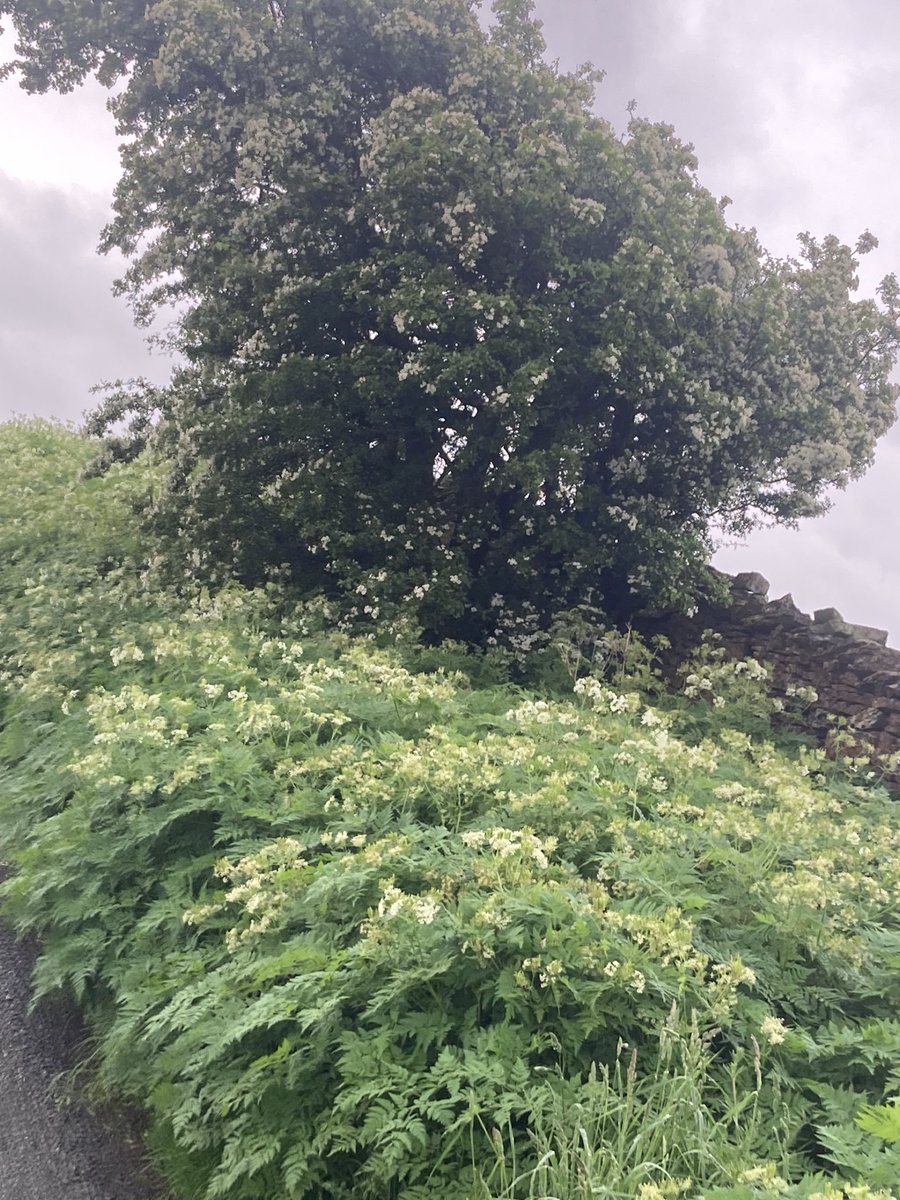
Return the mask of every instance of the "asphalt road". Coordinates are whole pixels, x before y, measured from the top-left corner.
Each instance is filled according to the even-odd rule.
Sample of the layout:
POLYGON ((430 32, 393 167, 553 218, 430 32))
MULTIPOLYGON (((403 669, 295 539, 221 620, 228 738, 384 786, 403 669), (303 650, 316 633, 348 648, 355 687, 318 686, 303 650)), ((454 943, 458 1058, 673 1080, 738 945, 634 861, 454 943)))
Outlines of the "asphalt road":
POLYGON ((72 1093, 76 1090, 64 1074, 76 1065, 85 1041, 85 1032, 75 1011, 62 1003, 43 1003, 29 1016, 30 977, 35 955, 34 946, 18 943, 8 928, 0 924, 0 1200, 166 1200, 168 1193, 143 1159, 134 1116, 124 1112, 90 1113, 72 1093))

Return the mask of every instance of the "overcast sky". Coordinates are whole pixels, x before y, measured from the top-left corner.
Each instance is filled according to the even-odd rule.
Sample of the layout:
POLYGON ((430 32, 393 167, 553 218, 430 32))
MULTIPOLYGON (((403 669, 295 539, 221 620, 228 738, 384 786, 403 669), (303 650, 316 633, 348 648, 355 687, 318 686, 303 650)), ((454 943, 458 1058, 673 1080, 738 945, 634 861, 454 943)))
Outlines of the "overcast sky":
MULTIPOLYGON (((835 233, 851 244, 868 227, 881 244, 863 263, 862 291, 871 294, 881 275, 900 270, 900 223, 897 200, 900 167, 900 4, 895 0, 712 0, 537 0, 550 55, 567 68, 587 59, 607 71, 597 108, 621 130, 630 99, 641 116, 670 123, 697 148, 701 180, 713 193, 732 197, 731 222, 758 228, 763 245, 780 256, 795 252, 797 232, 835 233)), ((28 97, 9 81, 0 85, 0 420, 18 412, 77 420, 91 403, 90 387, 105 380, 144 374, 162 382, 168 370, 165 358, 149 354, 125 304, 109 293, 120 265, 93 253, 119 169, 116 145, 102 90, 92 86, 64 97, 28 97)), ((900 645, 900 428, 881 442, 872 470, 837 498, 830 514, 793 530, 761 530, 742 547, 721 549, 715 561, 728 571, 759 570, 771 580, 773 597, 789 592, 804 611, 835 605, 848 620, 889 629, 892 644, 900 645)), ((9 57, 11 37, 0 40, 0 61, 9 57)))

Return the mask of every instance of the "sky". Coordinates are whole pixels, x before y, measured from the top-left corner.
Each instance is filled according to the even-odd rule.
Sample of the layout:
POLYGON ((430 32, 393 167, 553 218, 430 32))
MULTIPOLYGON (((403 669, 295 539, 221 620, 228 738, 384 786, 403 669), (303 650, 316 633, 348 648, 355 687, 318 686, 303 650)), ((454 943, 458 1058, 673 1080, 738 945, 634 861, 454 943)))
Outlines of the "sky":
MULTIPOLYGON (((598 94, 597 111, 623 130, 632 99, 640 116, 670 123, 697 151, 700 179, 714 194, 731 196, 730 221, 757 229, 763 245, 779 256, 795 253, 797 232, 835 233, 851 245, 868 228, 880 239, 879 249, 862 261, 861 294, 871 295, 881 276, 900 270, 900 121, 900 3, 883 0, 753 0, 536 0, 550 56, 567 69, 587 60, 608 72, 598 94)), ((140 375, 162 383, 171 365, 161 352, 150 353, 123 300, 110 293, 122 263, 94 253, 120 167, 104 91, 93 84, 67 96, 27 96, 10 80, 0 84, 0 421, 20 412, 77 421, 93 402, 92 385, 140 375)), ((771 582, 770 597, 790 593, 803 611, 835 606, 850 621, 889 630, 891 644, 900 645, 900 426, 882 439, 870 472, 835 497, 832 511, 793 530, 778 528, 755 532, 742 545, 721 547, 713 561, 724 571, 761 571, 771 582)), ((12 37, 0 37, 0 62, 10 57, 12 37)))

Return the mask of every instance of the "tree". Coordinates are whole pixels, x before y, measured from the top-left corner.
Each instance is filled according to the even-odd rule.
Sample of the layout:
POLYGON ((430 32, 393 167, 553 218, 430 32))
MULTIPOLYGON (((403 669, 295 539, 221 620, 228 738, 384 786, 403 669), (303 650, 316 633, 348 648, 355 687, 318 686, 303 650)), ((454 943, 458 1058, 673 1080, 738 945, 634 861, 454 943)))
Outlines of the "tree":
POLYGON ((92 72, 107 83, 125 80, 111 104, 123 142, 123 173, 102 247, 122 249, 132 262, 121 285, 142 321, 169 303, 180 312, 174 339, 189 361, 163 392, 115 399, 109 413, 156 405, 162 419, 139 427, 172 462, 171 485, 155 511, 156 524, 188 544, 201 571, 234 570, 247 581, 282 563, 301 587, 340 597, 351 617, 379 619, 408 605, 434 634, 527 640, 555 611, 585 600, 622 616, 650 602, 688 601, 702 581, 712 525, 739 533, 764 520, 792 522, 823 510, 829 490, 860 474, 896 413, 889 375, 898 347, 898 288, 892 276, 881 285, 881 303, 854 300, 856 255, 836 239, 802 238, 799 260, 775 261, 698 182, 695 158, 670 127, 633 119, 624 138, 592 112, 597 72, 563 73, 547 63, 529 0, 497 0, 487 32, 473 0, 158 0, 145 8, 143 0, 0 0, 20 35, 16 69, 29 90, 68 89, 92 72))

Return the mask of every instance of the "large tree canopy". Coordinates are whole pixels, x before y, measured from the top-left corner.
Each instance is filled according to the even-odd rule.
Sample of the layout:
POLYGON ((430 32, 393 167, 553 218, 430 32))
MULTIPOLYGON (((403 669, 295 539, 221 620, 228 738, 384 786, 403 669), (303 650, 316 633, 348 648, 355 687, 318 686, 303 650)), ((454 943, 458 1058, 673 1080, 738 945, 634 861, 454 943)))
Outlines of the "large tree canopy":
POLYGON ((898 292, 892 277, 881 286, 882 304, 855 300, 855 254, 836 239, 803 237, 798 261, 771 259, 751 231, 728 226, 723 207, 697 182, 695 158, 669 127, 633 120, 623 138, 592 112, 596 73, 563 74, 547 63, 529 0, 497 0, 488 32, 470 0, 0 0, 19 35, 17 70, 29 90, 69 89, 90 73, 119 86, 111 104, 122 140, 123 173, 103 245, 124 250, 131 264, 123 283, 141 319, 172 303, 178 312, 177 342, 189 362, 166 390, 143 397, 162 412, 151 438, 172 461, 171 483, 155 519, 189 545, 201 570, 234 569, 247 580, 285 562, 302 586, 342 596, 353 616, 380 618, 406 603, 437 633, 524 638, 554 610, 585 599, 621 615, 647 602, 690 597, 709 549, 709 528, 742 531, 762 520, 791 521, 822 510, 828 489, 861 473, 896 412, 890 372, 898 346, 898 292))

